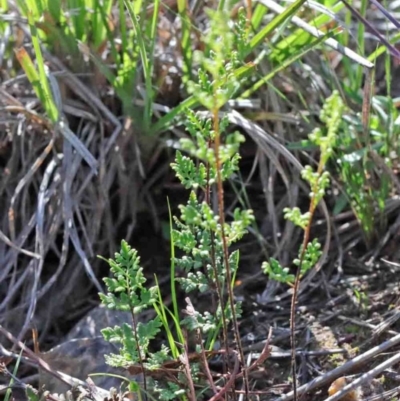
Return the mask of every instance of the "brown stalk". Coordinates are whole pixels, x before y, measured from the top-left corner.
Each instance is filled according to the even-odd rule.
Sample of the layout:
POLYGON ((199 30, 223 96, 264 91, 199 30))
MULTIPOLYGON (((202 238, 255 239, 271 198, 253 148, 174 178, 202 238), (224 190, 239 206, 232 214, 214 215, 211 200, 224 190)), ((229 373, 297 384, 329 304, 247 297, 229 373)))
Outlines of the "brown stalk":
POLYGON ((246 0, 247 19, 249 24, 251 23, 252 15, 252 0, 246 0))
MULTIPOLYGON (((307 245, 309 243, 312 219, 317 206, 315 196, 317 192, 317 182, 312 188, 312 195, 309 208, 309 218, 308 223, 305 229, 302 245, 302 248, 296 273, 291 303, 290 316, 290 332, 291 354, 291 359, 293 382, 293 388, 294 400, 297 401, 297 385, 296 362, 296 358, 295 319, 297 297, 300 281, 302 264, 303 264, 305 254, 307 245)), ((320 159, 317 172, 319 177, 321 176, 323 168, 323 164, 320 159)))
MULTIPOLYGON (((221 311, 223 328, 222 333, 222 341, 224 345, 227 352, 229 347, 227 337, 227 330, 225 314, 223 296, 221 287, 220 283, 218 279, 218 271, 216 266, 215 257, 215 247, 214 245, 215 237, 213 232, 211 232, 211 263, 214 274, 216 291, 219 303, 221 306, 221 311)), ((207 204, 211 206, 211 190, 209 182, 210 178, 210 166, 208 161, 206 165, 207 176, 207 180, 205 192, 205 199, 207 204)), ((224 355, 225 365, 223 366, 228 365, 228 360, 226 359, 228 354, 224 355)), ((211 148, 212 144, 211 138, 208 142, 208 147, 211 148)))
MULTIPOLYGON (((190 392, 190 394, 189 399, 192 401, 196 401, 196 394, 190 365, 188 349, 188 342, 187 333, 188 332, 184 331, 185 342, 182 346, 183 352, 179 357, 179 359, 183 366, 185 371, 186 377, 188 381, 190 392)), ((190 299, 188 303, 188 305, 194 310, 192 305, 191 304, 190 299)))
MULTIPOLYGON (((214 144, 216 163, 217 178, 218 198, 218 204, 219 218, 221 226, 221 233, 223 245, 224 258, 224 262, 226 274, 227 291, 232 315, 233 328, 239 355, 239 360, 244 368, 245 364, 244 353, 241 344, 240 336, 236 314, 236 310, 234 302, 234 296, 231 284, 231 274, 229 264, 229 258, 228 247, 226 239, 224 227, 225 223, 224 202, 224 193, 221 172, 221 164, 219 152, 220 144, 219 119, 219 110, 217 106, 217 101, 215 91, 214 94, 213 122, 214 136, 215 134, 214 144)), ((249 400, 249 385, 247 372, 245 368, 243 378, 245 393, 245 399, 249 400)), ((222 298, 221 300, 221 306, 224 306, 222 298)), ((227 351, 228 355, 228 349, 227 344, 225 344, 227 351)), ((224 330, 226 330, 226 326, 224 326, 224 330)), ((227 337, 227 332, 224 336, 227 337)))

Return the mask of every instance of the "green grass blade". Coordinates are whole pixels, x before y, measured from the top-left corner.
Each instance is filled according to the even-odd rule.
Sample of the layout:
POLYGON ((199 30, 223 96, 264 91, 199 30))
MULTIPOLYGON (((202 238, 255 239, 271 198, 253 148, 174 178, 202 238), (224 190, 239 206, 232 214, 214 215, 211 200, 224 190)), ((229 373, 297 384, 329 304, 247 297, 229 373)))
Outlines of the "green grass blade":
POLYGON ((145 43, 145 39, 143 31, 138 22, 137 15, 130 1, 129 0, 125 0, 125 4, 127 8, 132 22, 136 37, 138 45, 143 68, 143 71, 145 83, 146 98, 144 99, 145 103, 144 112, 144 129, 148 129, 150 127, 150 123, 152 114, 152 106, 154 95, 152 84, 152 66, 149 60, 145 43))
MULTIPOLYGON (((150 85, 152 88, 152 81, 151 77, 153 76, 155 59, 155 53, 156 53, 155 49, 157 41, 157 30, 159 14, 160 6, 160 0, 155 0, 153 4, 153 11, 151 19, 147 25, 146 30, 146 43, 148 43, 148 49, 149 49, 146 53, 148 54, 150 71, 149 70, 150 80, 150 85)), ((151 96, 147 96, 144 103, 148 102, 148 106, 149 110, 152 110, 153 95, 154 91, 151 91, 151 96)), ((148 118, 151 119, 151 111, 148 118)), ((149 124, 146 126, 149 126, 150 122, 149 120, 149 124)))
POLYGON ((177 320, 174 315, 165 305, 160 291, 160 287, 158 283, 157 277, 155 276, 158 298, 158 305, 156 304, 153 305, 156 312, 159 317, 160 318, 164 328, 167 335, 168 341, 173 357, 177 359, 180 354, 179 349, 177 348, 175 339, 173 335, 169 326, 169 322, 166 311, 173 320, 175 328, 176 328, 178 337, 178 341, 182 343, 184 342, 184 338, 179 322, 179 317, 177 320))
MULTIPOLYGON (((140 15, 142 11, 145 11, 145 7, 143 7, 143 0, 136 0, 132 3, 134 3, 134 7, 133 10, 135 15, 140 15)), ((126 1, 128 0, 124 0, 126 1)))
POLYGON ((26 0, 26 3, 28 7, 29 12, 32 14, 35 21, 38 21, 41 16, 42 16, 43 12, 43 7, 42 0, 26 0))
POLYGON ((179 355, 179 351, 175 343, 175 340, 169 327, 167 316, 165 312, 165 306, 162 299, 160 292, 159 295, 159 302, 158 300, 159 307, 156 303, 153 306, 157 314, 157 315, 160 319, 164 328, 168 343, 170 349, 172 354, 173 358, 177 358, 179 355))
MULTIPOLYGON (((286 48, 291 48, 296 43, 308 43, 312 35, 304 30, 300 28, 293 30, 293 33, 283 39, 274 46, 275 47, 271 57, 274 58, 273 54, 279 50, 280 51, 286 48)), ((312 26, 317 29, 322 27, 332 21, 332 16, 328 13, 322 13, 312 19, 312 26)), ((340 11, 344 6, 342 3, 338 3, 332 10, 328 10, 332 13, 336 13, 340 11)))
POLYGON ((115 43, 115 35, 111 30, 108 24, 108 20, 110 11, 106 7, 102 7, 98 2, 98 0, 96 0, 96 7, 98 7, 99 14, 101 18, 102 22, 102 26, 104 29, 104 31, 98 27, 97 31, 97 35, 95 32, 94 35, 95 37, 94 46, 97 51, 98 48, 104 41, 107 38, 110 45, 110 50, 113 57, 117 65, 117 69, 120 68, 121 62, 115 43))
MULTIPOLYGON (((57 109, 53 101, 51 104, 54 106, 50 108, 49 103, 48 96, 51 96, 50 90, 48 86, 48 95, 47 95, 41 82, 39 73, 36 69, 32 60, 29 55, 24 48, 20 48, 15 50, 16 57, 27 76, 27 77, 33 88, 37 96, 48 113, 50 117, 49 111, 47 110, 48 106, 50 111, 54 109, 54 111, 51 119, 55 122, 58 118, 58 114, 57 109)), ((47 86, 48 83, 46 78, 47 86)))
POLYGON ((74 31, 74 35, 77 40, 86 41, 87 37, 85 36, 88 31, 85 23, 86 15, 85 2, 81 0, 68 0, 68 9, 73 11, 71 14, 71 18, 74 31))
MULTIPOLYGON (((35 24, 34 15, 30 12, 28 12, 28 20, 30 28, 32 39, 33 47, 35 52, 36 60, 38 68, 38 73, 36 77, 35 82, 42 88, 39 90, 35 90, 47 113, 51 121, 54 123, 58 120, 59 116, 59 112, 55 104, 50 88, 47 77, 45 65, 41 50, 39 41, 38 32, 35 24)), ((32 64, 29 68, 31 71, 33 64, 30 58, 26 53, 24 58, 25 60, 27 55, 29 59, 28 64, 32 64)), ((34 85, 33 81, 30 82, 34 85)))
MULTIPOLYGON (((148 39, 151 44, 149 54, 151 55, 152 59, 154 59, 154 51, 156 43, 157 28, 158 24, 158 19, 160 7, 160 0, 155 0, 153 6, 153 12, 152 17, 150 22, 149 37, 148 39)), ((154 64, 153 60, 152 64, 154 64)))
MULTIPOLYGON (((93 32, 92 32, 94 47, 96 49, 102 45, 106 39, 107 35, 110 31, 109 24, 109 20, 112 8, 112 0, 105 1, 95 0, 95 4, 94 6, 95 12, 92 15, 92 26, 93 32)), ((115 47, 114 38, 108 43, 115 47)), ((110 35, 107 37, 110 38, 110 35)))
POLYGON ((256 34, 250 42, 249 48, 249 53, 255 49, 263 40, 277 28, 281 26, 287 19, 294 15, 297 10, 304 4, 306 0, 298 0, 291 5, 282 13, 273 18, 273 20, 256 34))
POLYGON ((191 32, 191 21, 189 16, 189 12, 186 0, 178 0, 177 3, 179 16, 180 14, 182 28, 181 37, 181 46, 183 55, 184 65, 184 75, 190 80, 192 76, 192 43, 190 38, 191 32))
POLYGON ((267 11, 267 7, 265 5, 258 3, 256 6, 252 16, 252 20, 251 21, 253 29, 256 30, 258 29, 267 11))
POLYGON ((321 38, 315 39, 309 44, 303 47, 298 51, 287 58, 280 64, 276 67, 268 74, 243 93, 242 92, 241 98, 246 98, 248 97, 273 78, 277 74, 286 68, 291 64, 302 57, 308 52, 312 50, 320 44, 326 39, 326 36, 322 36, 321 38))
MULTIPOLYGON (((18 359, 17 360, 15 366, 13 370, 13 375, 16 376, 18 371, 21 360, 23 349, 21 348, 18 359)), ((5 395, 4 401, 9 401, 11 394, 11 390, 12 389, 8 388, 5 395)), ((14 383, 14 378, 10 378, 9 387, 11 387, 14 383)))
MULTIPOLYGON (((367 59, 372 62, 375 62, 377 58, 383 54, 387 49, 388 48, 384 45, 380 45, 375 51, 369 55, 367 59)), ((400 40, 400 32, 394 35, 389 39, 388 40, 389 43, 394 45, 395 44, 400 40)))
POLYGON ((173 225, 172 214, 169 200, 167 197, 167 202, 169 215, 170 231, 170 252, 171 256, 170 265, 170 285, 173 308, 174 315, 178 318, 179 316, 177 301, 176 288, 175 282, 176 278, 175 261, 175 247, 173 233, 173 225))
POLYGON ((183 112, 188 108, 194 108, 198 103, 194 96, 188 97, 176 107, 169 112, 158 120, 152 127, 150 133, 155 135, 163 131, 172 124, 174 118, 183 112))

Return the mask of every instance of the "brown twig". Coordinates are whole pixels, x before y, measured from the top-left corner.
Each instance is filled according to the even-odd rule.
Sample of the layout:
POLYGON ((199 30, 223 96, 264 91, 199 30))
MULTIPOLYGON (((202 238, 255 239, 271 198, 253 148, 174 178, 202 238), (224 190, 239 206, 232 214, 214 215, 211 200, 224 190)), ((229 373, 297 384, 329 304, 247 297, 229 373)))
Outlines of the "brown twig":
MULTIPOLYGON (((400 333, 398 335, 358 356, 327 373, 314 379, 308 383, 302 386, 297 389, 297 394, 301 395, 307 392, 327 384, 337 378, 346 374, 357 366, 367 362, 375 356, 400 343, 400 333)), ((294 399, 294 393, 292 391, 276 399, 275 401, 289 401, 294 399)))
MULTIPOLYGON (((218 202, 219 220, 221 227, 221 234, 223 246, 224 261, 226 276, 226 286, 231 310, 233 327, 236 343, 241 364, 244 366, 244 354, 241 342, 238 324, 236 314, 236 309, 234 301, 234 296, 231 284, 232 282, 229 260, 228 246, 225 231, 224 192, 221 171, 221 163, 219 151, 220 145, 219 113, 219 109, 215 106, 213 110, 213 126, 215 138, 214 141, 214 146, 216 162, 218 197, 218 202)), ((248 395, 249 387, 248 379, 246 371, 244 371, 244 386, 247 400, 249 399, 248 395)), ((215 105, 217 104, 217 99, 215 98, 215 105)), ((214 92, 214 97, 218 96, 214 92)), ((221 304, 221 308, 223 309, 223 304, 221 304)))
MULTIPOLYGON (((236 352, 233 352, 235 363, 232 371, 230 375, 229 379, 225 385, 218 394, 217 394, 209 399, 209 401, 215 401, 219 400, 223 397, 226 392, 232 388, 237 377, 239 369, 239 360, 237 356, 236 352)), ((248 391, 247 393, 245 391, 245 393, 248 398, 248 391)))
POLYGON ((190 365, 188 349, 187 333, 185 331, 185 342, 183 345, 183 352, 180 356, 179 354, 179 359, 181 362, 184 368, 189 387, 190 393, 190 400, 192 401, 196 401, 196 394, 190 365))
POLYGON ((397 353, 392 357, 388 359, 379 365, 367 372, 357 379, 345 386, 339 391, 335 394, 324 400, 326 401, 337 401, 347 394, 361 385, 368 382, 386 369, 392 366, 400 361, 400 353, 397 353))

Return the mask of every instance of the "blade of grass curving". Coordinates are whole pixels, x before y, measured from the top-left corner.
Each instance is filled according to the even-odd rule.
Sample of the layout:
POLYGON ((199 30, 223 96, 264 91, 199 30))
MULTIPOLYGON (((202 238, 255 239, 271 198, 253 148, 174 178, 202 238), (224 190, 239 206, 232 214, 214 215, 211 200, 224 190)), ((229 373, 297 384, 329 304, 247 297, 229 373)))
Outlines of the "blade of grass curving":
POLYGON ((285 9, 280 13, 268 24, 255 35, 250 42, 248 54, 252 51, 271 33, 277 28, 281 26, 286 20, 293 16, 300 7, 304 4, 306 0, 297 0, 297 1, 285 9))
POLYGON ((198 103, 194 96, 189 96, 182 102, 171 110, 165 115, 158 120, 152 127, 150 133, 154 135, 161 132, 171 125, 174 119, 188 108, 192 108, 197 107, 198 103))
POLYGON ((177 334, 180 342, 183 343, 184 339, 180 326, 179 321, 180 320, 176 320, 174 315, 165 305, 161 293, 159 283, 155 274, 155 279, 157 291, 158 299, 158 305, 154 304, 153 306, 164 327, 165 331, 167 335, 168 341, 172 354, 174 358, 178 358, 179 354, 180 354, 178 349, 173 335, 170 328, 169 321, 167 317, 167 311, 169 313, 174 322, 174 324, 177 330, 177 334))
MULTIPOLYGON (((156 53, 155 49, 157 41, 157 30, 159 14, 160 6, 160 0, 155 0, 153 4, 153 10, 151 19, 146 30, 146 42, 149 43, 149 49, 148 53, 149 61, 150 67, 151 65, 150 76, 153 75, 155 59, 155 55, 156 53)), ((151 102, 149 106, 152 110, 153 95, 147 99, 151 102)))
POLYGON ((264 77, 260 80, 256 82, 253 86, 242 93, 241 96, 243 98, 249 97, 262 86, 268 82, 280 72, 285 69, 294 62, 316 47, 320 44, 326 39, 324 35, 319 38, 314 40, 309 44, 301 48, 297 52, 293 54, 285 60, 264 77))
POLYGON ((393 56, 400 60, 400 51, 395 48, 387 39, 383 37, 375 27, 369 22, 353 7, 345 0, 342 0, 345 6, 349 9, 353 16, 357 19, 363 24, 364 24, 368 31, 379 39, 381 43, 383 43, 388 49, 393 56))
MULTIPOLYGON (((337 4, 330 10, 324 7, 309 0, 303 5, 317 11, 321 13, 312 19, 312 26, 315 28, 319 28, 321 29, 332 21, 335 20, 340 26, 340 22, 337 17, 335 13, 339 12, 344 6, 343 4, 339 3, 337 4)), ((296 29, 292 34, 286 37, 274 46, 275 47, 272 53, 271 52, 271 57, 274 58, 274 53, 286 47, 291 48, 293 43, 307 43, 308 39, 307 38, 312 34, 302 29, 296 29)))
MULTIPOLYGON (((160 0, 155 0, 153 4, 153 12, 152 17, 150 22, 149 35, 148 39, 151 44, 149 53, 151 58, 153 59, 154 57, 154 51, 156 43, 156 39, 158 20, 159 13, 160 7, 160 0)), ((154 63, 152 60, 152 64, 154 63)))
MULTIPOLYGON (((379 47, 373 52, 368 56, 368 60, 372 62, 373 62, 387 50, 387 47, 383 45, 379 47)), ((400 32, 394 35, 389 39, 388 40, 389 43, 393 45, 397 43, 400 39, 400 32)))
POLYGON ((115 89, 119 95, 123 103, 125 111, 125 114, 132 116, 135 120, 136 118, 135 112, 132 103, 131 89, 134 85, 136 80, 138 59, 134 50, 136 45, 134 40, 130 36, 126 21, 125 12, 124 0, 119 0, 118 4, 120 27, 122 45, 121 54, 119 58, 119 64, 118 71, 122 71, 122 75, 118 76, 118 81, 115 89))
POLYGON ((253 28, 253 30, 257 30, 262 22, 267 11, 267 9, 265 5, 258 3, 255 8, 252 17, 251 24, 253 28))
POLYGON ((77 40, 83 40, 87 39, 86 36, 87 29, 86 24, 86 18, 87 12, 86 7, 85 0, 69 0, 69 5, 73 11, 70 15, 72 21, 74 36, 77 40))
MULTIPOLYGON (((133 10, 135 15, 140 15, 141 11, 146 9, 143 6, 143 0, 137 0, 132 3, 134 3, 134 7, 133 10)), ((125 0, 126 3, 127 0, 125 0)))
MULTIPOLYGON (((289 43, 284 38, 276 45, 274 49, 269 56, 269 60, 273 66, 278 65, 285 62, 286 59, 300 51, 300 52, 315 41, 315 37, 307 33, 305 35, 301 35, 301 34, 296 37, 292 37, 293 40, 289 43)), ((328 32, 325 34, 325 38, 331 37, 333 32, 328 32)), ((301 97, 301 93, 298 95, 301 97)))
POLYGON ((46 97, 42 91, 42 88, 39 81, 39 76, 37 71, 32 60, 29 55, 26 51, 24 47, 19 48, 14 50, 17 59, 24 71, 26 75, 28 80, 32 85, 35 92, 40 101, 46 97))
POLYGON ((15 380, 14 379, 17 375, 17 374, 20 364, 22 356, 23 350, 21 349, 17 360, 13 370, 13 376, 15 377, 11 377, 8 386, 9 387, 7 390, 5 396, 4 401, 9 401, 11 394, 13 385, 15 380))
POLYGON ((192 76, 192 43, 190 38, 191 32, 191 21, 189 16, 188 3, 186 0, 177 0, 178 12, 180 16, 181 22, 181 45, 184 64, 184 75, 190 80, 192 76))
MULTIPOLYGON (((110 30, 109 23, 110 16, 112 8, 112 1, 108 0, 109 1, 101 0, 103 1, 95 0, 94 7, 94 11, 95 12, 91 13, 92 19, 92 33, 94 48, 97 49, 103 44, 109 30, 110 30)), ((114 40, 108 42, 113 46, 114 40)))
MULTIPOLYGON (((349 58, 355 62, 367 68, 372 68, 375 66, 373 64, 350 49, 339 44, 338 41, 330 37, 325 40, 325 45, 326 45, 339 52, 345 56, 349 58)), ((292 23, 297 26, 304 30, 316 38, 327 35, 325 33, 319 30, 313 26, 309 24, 297 16, 293 16, 291 20, 292 23)), ((286 10, 278 4, 272 0, 258 0, 264 4, 276 13, 281 14, 286 10)))
MULTIPOLYGON (((142 64, 145 83, 146 98, 144 100, 145 105, 144 108, 144 128, 147 132, 150 126, 152 113, 152 106, 154 95, 152 84, 152 71, 153 67, 150 62, 147 53, 145 42, 146 39, 143 34, 143 31, 138 21, 137 16, 138 15, 133 8, 133 7, 129 0, 125 0, 125 4, 132 22, 140 53, 142 64)), ((136 3, 140 3, 139 1, 136 3)))
POLYGON ((171 331, 169 325, 165 311, 166 308, 164 304, 163 306, 163 301, 161 297, 161 294, 159 294, 159 298, 158 303, 160 305, 154 304, 153 306, 157 314, 157 315, 160 319, 164 328, 168 343, 170 349, 172 354, 173 358, 177 359, 179 356, 179 351, 175 343, 175 340, 171 331))
POLYGON ((122 51, 125 52, 129 49, 128 45, 129 41, 128 40, 128 32, 125 15, 125 11, 124 0, 118 0, 118 1, 119 23, 121 35, 122 47, 122 51))
POLYGON ((99 14, 101 17, 103 25, 105 30, 105 35, 102 31, 100 40, 100 33, 97 33, 98 37, 95 41, 95 49, 97 49, 107 37, 109 46, 110 44, 110 49, 112 56, 115 61, 117 65, 116 69, 121 68, 121 60, 123 60, 123 55, 120 59, 116 46, 115 41, 115 34, 111 30, 109 26, 108 21, 110 11, 102 7, 98 2, 98 0, 96 0, 96 5, 98 8, 99 14))
POLYGON ((38 74, 39 84, 41 87, 41 92, 42 98, 39 98, 41 101, 51 121, 54 123, 58 121, 59 113, 53 99, 47 77, 44 60, 41 50, 39 40, 38 32, 35 23, 34 14, 28 11, 28 20, 31 33, 32 43, 34 48, 38 70, 38 74))

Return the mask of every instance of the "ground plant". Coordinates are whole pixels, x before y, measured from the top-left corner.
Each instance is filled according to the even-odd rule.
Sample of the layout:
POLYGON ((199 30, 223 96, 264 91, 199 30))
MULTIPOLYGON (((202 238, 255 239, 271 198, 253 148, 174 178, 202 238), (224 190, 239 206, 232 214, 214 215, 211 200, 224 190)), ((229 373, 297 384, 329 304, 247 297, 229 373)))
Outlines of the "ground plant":
MULTIPOLYGON (((140 365, 143 373, 145 391, 147 387, 146 371, 161 369, 162 365, 174 359, 182 363, 183 383, 166 382, 167 389, 158 387, 159 382, 151 380, 151 386, 159 395, 160 399, 176 400, 183 391, 182 399, 200 399, 194 385, 198 383, 197 373, 200 368, 198 362, 190 363, 187 352, 189 346, 187 333, 193 332, 197 338, 196 350, 199 354, 197 360, 207 363, 207 352, 212 352, 217 339, 223 339, 221 346, 226 355, 230 354, 229 329, 232 325, 237 356, 243 367, 245 365, 238 325, 241 314, 240 303, 234 300, 233 287, 240 261, 240 251, 229 252, 230 245, 242 238, 254 218, 251 210, 235 209, 229 223, 225 218, 223 183, 239 170, 239 147, 245 138, 238 132, 228 133, 229 121, 219 112, 239 84, 233 72, 241 61, 238 49, 245 48, 246 43, 236 42, 225 14, 217 13, 210 17, 214 23, 204 40, 209 53, 197 53, 195 59, 199 66, 199 82, 188 81, 189 89, 200 103, 209 111, 209 116, 203 118, 188 108, 183 123, 191 136, 180 141, 182 151, 178 150, 172 167, 183 186, 191 191, 186 205, 180 205, 181 218, 171 218, 171 288, 173 311, 165 311, 159 288, 154 287, 147 289, 137 253, 124 241, 115 259, 109 261, 114 278, 104 278, 109 294, 99 294, 106 307, 130 311, 132 315, 132 325, 103 329, 105 339, 121 344, 120 355, 107 356, 108 362, 116 366, 140 365), (187 295, 195 291, 210 292, 214 299, 215 309, 202 313, 195 310, 190 298, 186 298, 185 318, 181 319, 176 296, 176 281, 187 295), (148 348, 150 342, 163 328, 166 332, 169 347, 163 346, 161 350, 152 355, 148 348), (136 324, 135 316, 144 308, 153 307, 157 310, 157 317, 149 322, 136 324), (186 272, 184 277, 175 278, 176 267, 186 272), (211 201, 213 190, 217 193, 218 201, 214 208, 211 201), (173 323, 177 339, 171 332, 169 322, 173 323), (182 257, 175 257, 176 250, 182 251, 182 257)), ((308 138, 320 148, 320 161, 315 172, 311 166, 306 166, 300 173, 311 189, 309 210, 302 214, 299 208, 285 209, 285 217, 304 230, 304 239, 297 258, 292 263, 298 267, 296 275, 290 274, 288 268, 283 268, 277 260, 272 258, 263 264, 262 269, 273 280, 294 285, 292 311, 295 305, 300 278, 316 265, 322 253, 318 240, 310 238, 311 223, 316 209, 329 184, 329 175, 324 168, 332 155, 344 111, 344 105, 337 91, 325 103, 320 118, 326 127, 315 129, 308 138)), ((245 367, 243 371, 244 387, 247 397, 249 390, 245 367)), ((294 335, 294 317, 292 317, 292 349, 296 349, 294 335)), ((217 390, 212 378, 208 376, 211 389, 217 390)), ((296 372, 295 356, 292 356, 294 379, 296 372)), ((225 387, 220 391, 224 393, 231 389, 225 387)), ((203 364, 204 374, 208 372, 203 364)))

